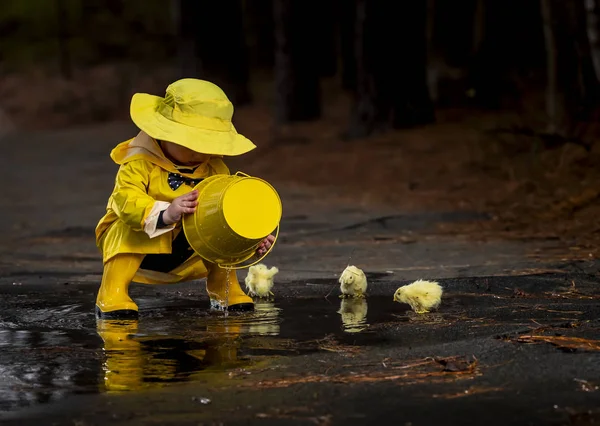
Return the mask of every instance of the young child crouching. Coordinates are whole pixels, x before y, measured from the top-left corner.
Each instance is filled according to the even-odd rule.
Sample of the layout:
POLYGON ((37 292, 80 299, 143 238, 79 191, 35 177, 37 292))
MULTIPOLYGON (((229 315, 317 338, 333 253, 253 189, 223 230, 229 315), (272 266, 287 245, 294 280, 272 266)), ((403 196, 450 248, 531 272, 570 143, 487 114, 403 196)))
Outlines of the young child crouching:
MULTIPOLYGON (((250 140, 237 133, 232 123, 233 106, 223 91, 211 82, 195 79, 182 79, 168 86, 165 98, 139 93, 133 95, 130 111, 133 122, 141 129, 137 136, 116 146, 111 153, 111 159, 121 166, 117 172, 114 189, 108 201, 106 213, 96 227, 96 242, 103 255, 104 271, 96 302, 96 315, 100 318, 129 318, 138 316, 138 306, 128 295, 130 281, 149 284, 163 284, 207 278, 206 288, 213 307, 221 308, 226 304, 230 310, 253 310, 253 301, 240 287, 235 270, 228 271, 200 258, 191 248, 182 229, 181 222, 183 215, 193 213, 198 203, 198 192, 191 189, 203 179, 216 174, 229 174, 229 170, 222 160, 223 156, 237 156, 250 151, 256 147, 250 140)), ((270 234, 257 249, 257 255, 263 255, 272 245, 274 237, 270 234)))

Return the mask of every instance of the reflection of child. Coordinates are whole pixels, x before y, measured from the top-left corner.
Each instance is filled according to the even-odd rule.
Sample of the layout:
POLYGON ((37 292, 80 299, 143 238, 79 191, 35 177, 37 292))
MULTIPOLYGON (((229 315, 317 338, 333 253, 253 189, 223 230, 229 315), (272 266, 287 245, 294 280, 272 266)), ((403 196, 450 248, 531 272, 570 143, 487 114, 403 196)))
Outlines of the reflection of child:
MULTIPOLYGON (((96 227, 96 242, 103 255, 104 271, 96 302, 96 316, 103 318, 137 317, 138 307, 128 295, 128 288, 131 281, 150 284, 171 283, 207 277, 207 290, 213 307, 222 307, 226 302, 226 286, 229 281, 228 305, 231 310, 253 310, 253 301, 241 290, 235 271, 227 271, 200 258, 189 246, 180 223, 182 215, 196 211, 198 192, 189 190, 204 178, 216 174, 228 174, 229 170, 222 160, 223 156, 241 155, 255 148, 251 141, 237 133, 232 123, 233 106, 223 91, 211 82, 194 79, 183 79, 173 83, 167 89, 165 98, 139 93, 134 95, 131 104, 131 118, 141 130, 136 137, 120 144, 111 152, 111 158, 120 165, 113 192, 108 200, 107 211, 96 227)), ((269 249, 275 239, 270 234, 258 247, 257 254, 262 255, 269 249)))

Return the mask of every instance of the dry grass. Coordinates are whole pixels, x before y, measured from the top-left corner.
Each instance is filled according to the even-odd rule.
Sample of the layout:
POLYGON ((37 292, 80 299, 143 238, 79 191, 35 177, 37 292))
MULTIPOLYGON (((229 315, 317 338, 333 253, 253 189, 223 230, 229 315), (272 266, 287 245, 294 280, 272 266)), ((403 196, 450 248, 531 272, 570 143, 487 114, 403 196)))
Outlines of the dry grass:
POLYGON ((520 335, 515 341, 522 343, 549 343, 561 349, 591 351, 600 351, 600 340, 590 339, 568 336, 550 336, 537 334, 520 335))
POLYGON ((585 337, 575 336, 574 334, 581 334, 580 330, 587 331, 592 331, 597 334, 598 328, 589 327, 590 321, 583 321, 564 319, 568 321, 562 324, 548 325, 544 325, 532 319, 531 321, 536 324, 536 327, 532 327, 531 332, 520 334, 516 336, 503 336, 502 339, 507 341, 519 343, 532 344, 548 343, 559 349, 567 351, 600 351, 600 340, 585 337))
POLYGON ((443 383, 474 378, 479 375, 478 361, 474 358, 469 358, 461 356, 455 356, 444 358, 429 358, 407 362, 384 360, 374 372, 373 364, 353 364, 345 366, 337 366, 338 369, 348 367, 343 373, 329 374, 314 374, 292 375, 272 380, 262 380, 258 382, 250 382, 239 385, 241 387, 282 388, 300 384, 315 383, 334 383, 338 384, 367 383, 375 383, 389 381, 397 382, 398 385, 409 385, 427 383, 443 383), (358 373, 357 370, 364 370, 358 373))
POLYGON ((476 386, 472 386, 463 391, 454 393, 438 394, 431 395, 435 398, 453 399, 482 394, 492 393, 505 391, 507 389, 500 387, 490 387, 476 386))

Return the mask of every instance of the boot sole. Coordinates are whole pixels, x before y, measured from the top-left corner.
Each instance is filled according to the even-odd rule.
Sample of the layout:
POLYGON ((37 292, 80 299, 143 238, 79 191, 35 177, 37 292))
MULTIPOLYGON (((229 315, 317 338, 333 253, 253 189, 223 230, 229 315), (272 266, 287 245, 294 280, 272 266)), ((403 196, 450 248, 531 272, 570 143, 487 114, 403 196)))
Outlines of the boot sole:
POLYGON ((124 309, 126 310, 118 310, 106 312, 101 311, 96 305, 95 309, 96 319, 138 319, 139 315, 138 311, 134 310, 124 309))

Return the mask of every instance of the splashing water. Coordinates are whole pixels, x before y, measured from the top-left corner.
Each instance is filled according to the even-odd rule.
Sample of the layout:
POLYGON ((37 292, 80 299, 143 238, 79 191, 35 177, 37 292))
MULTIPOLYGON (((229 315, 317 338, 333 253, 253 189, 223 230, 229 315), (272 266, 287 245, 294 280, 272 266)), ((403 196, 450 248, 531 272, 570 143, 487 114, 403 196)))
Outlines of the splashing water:
POLYGON ((230 276, 232 269, 230 268, 226 268, 226 283, 225 300, 223 305, 224 317, 228 317, 229 298, 230 282, 230 276))
POLYGON ((206 290, 210 298, 211 309, 225 312, 224 313, 224 317, 228 317, 229 300, 230 286, 230 275, 232 271, 231 267, 224 268, 226 275, 226 281, 225 294, 223 299, 222 294, 210 291, 207 284, 206 290))

